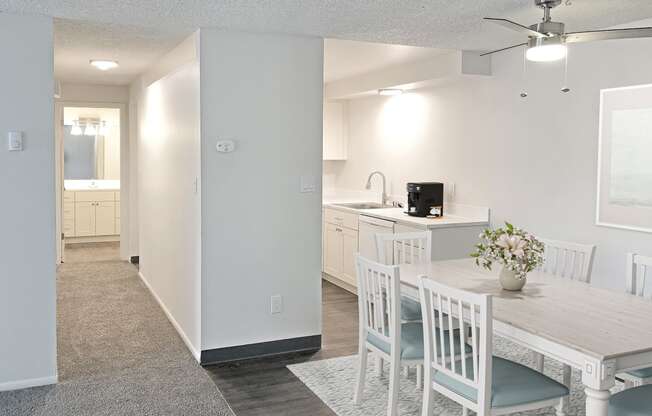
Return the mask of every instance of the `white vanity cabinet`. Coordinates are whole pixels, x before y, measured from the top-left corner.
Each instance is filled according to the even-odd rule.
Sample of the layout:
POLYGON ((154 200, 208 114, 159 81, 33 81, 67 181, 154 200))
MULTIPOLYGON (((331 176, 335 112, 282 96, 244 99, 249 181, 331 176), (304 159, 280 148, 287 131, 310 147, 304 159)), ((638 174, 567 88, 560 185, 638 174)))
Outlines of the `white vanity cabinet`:
POLYGON ((358 251, 358 216, 359 215, 326 208, 324 210, 324 235, 323 266, 324 272, 352 286, 356 286, 355 255, 358 251))
POLYGON ((119 209, 119 191, 109 191, 82 190, 78 191, 64 191, 63 226, 64 236, 68 242, 80 241, 91 241, 97 237, 109 237, 118 235, 120 218, 119 209))

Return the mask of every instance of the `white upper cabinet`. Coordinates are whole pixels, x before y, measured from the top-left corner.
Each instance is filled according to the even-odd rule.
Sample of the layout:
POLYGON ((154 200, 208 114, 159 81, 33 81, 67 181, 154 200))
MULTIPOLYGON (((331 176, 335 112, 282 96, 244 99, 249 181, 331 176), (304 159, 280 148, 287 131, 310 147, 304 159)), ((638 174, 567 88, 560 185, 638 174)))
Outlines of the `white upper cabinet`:
POLYGON ((346 102, 328 102, 324 102, 323 113, 323 160, 347 160, 348 135, 348 127, 346 109, 346 102))

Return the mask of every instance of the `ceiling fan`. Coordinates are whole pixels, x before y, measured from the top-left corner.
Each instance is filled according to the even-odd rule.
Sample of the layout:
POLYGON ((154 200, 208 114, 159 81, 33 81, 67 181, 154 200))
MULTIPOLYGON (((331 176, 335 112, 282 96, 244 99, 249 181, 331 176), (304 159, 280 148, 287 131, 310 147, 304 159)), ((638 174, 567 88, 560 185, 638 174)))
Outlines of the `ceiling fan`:
POLYGON ((544 13, 542 21, 528 27, 506 19, 498 18, 483 18, 485 20, 516 31, 528 36, 529 41, 482 54, 482 56, 488 55, 518 47, 527 46, 526 56, 527 60, 537 62, 548 62, 563 59, 567 53, 566 44, 614 39, 652 37, 652 27, 647 27, 590 31, 566 33, 564 23, 552 21, 551 10, 561 4, 563 0, 533 0, 536 6, 543 9, 544 13))

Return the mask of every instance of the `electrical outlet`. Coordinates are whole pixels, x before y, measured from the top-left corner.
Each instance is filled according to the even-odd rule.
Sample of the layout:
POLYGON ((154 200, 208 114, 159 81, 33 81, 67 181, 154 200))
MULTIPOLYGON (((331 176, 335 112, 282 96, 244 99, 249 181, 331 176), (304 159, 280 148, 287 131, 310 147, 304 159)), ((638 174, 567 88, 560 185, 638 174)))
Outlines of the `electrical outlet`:
POLYGON ((271 314, 277 314, 281 313, 283 309, 283 305, 282 296, 280 295, 273 295, 275 296, 271 296, 271 314))

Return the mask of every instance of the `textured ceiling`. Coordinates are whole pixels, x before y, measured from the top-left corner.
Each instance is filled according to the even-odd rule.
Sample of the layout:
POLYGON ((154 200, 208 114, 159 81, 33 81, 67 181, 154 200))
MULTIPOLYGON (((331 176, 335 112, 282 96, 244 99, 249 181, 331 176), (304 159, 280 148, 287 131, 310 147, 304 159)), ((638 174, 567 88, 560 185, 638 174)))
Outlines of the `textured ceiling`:
POLYGON ((56 19, 54 34, 54 66, 56 78, 62 82, 98 84, 107 85, 124 85, 130 83, 135 76, 143 72, 160 56, 174 47, 188 34, 188 30, 161 30, 156 28, 89 22, 74 21, 66 19, 56 19), (88 64, 91 59, 117 60, 120 64, 118 68, 107 71, 101 71, 88 64))
MULTIPOLYGON (((237 30, 313 35, 323 37, 452 49, 487 50, 522 41, 521 37, 505 29, 481 22, 482 16, 505 17, 527 24, 535 23, 541 16, 541 11, 533 6, 533 0, 271 0, 0 0, 0 11, 43 14, 65 19, 115 24, 98 28, 86 43, 82 38, 93 25, 87 24, 81 25, 77 48, 96 47, 90 40, 114 45, 114 53, 132 53, 146 60, 145 53, 153 55, 165 52, 164 46, 175 43, 198 27, 212 26, 237 30), (139 51, 136 47, 149 38, 152 45, 139 51), (128 28, 133 26, 151 28, 142 32, 128 28)), ((652 17, 652 0, 569 0, 554 10, 553 18, 566 22, 568 31, 607 27, 652 17)), ((62 53, 66 49, 58 48, 57 53, 62 53)))
POLYGON ((331 39, 326 39, 324 47, 324 83, 367 73, 395 65, 410 63, 432 58, 451 51, 447 49, 427 48, 410 46, 331 39))

